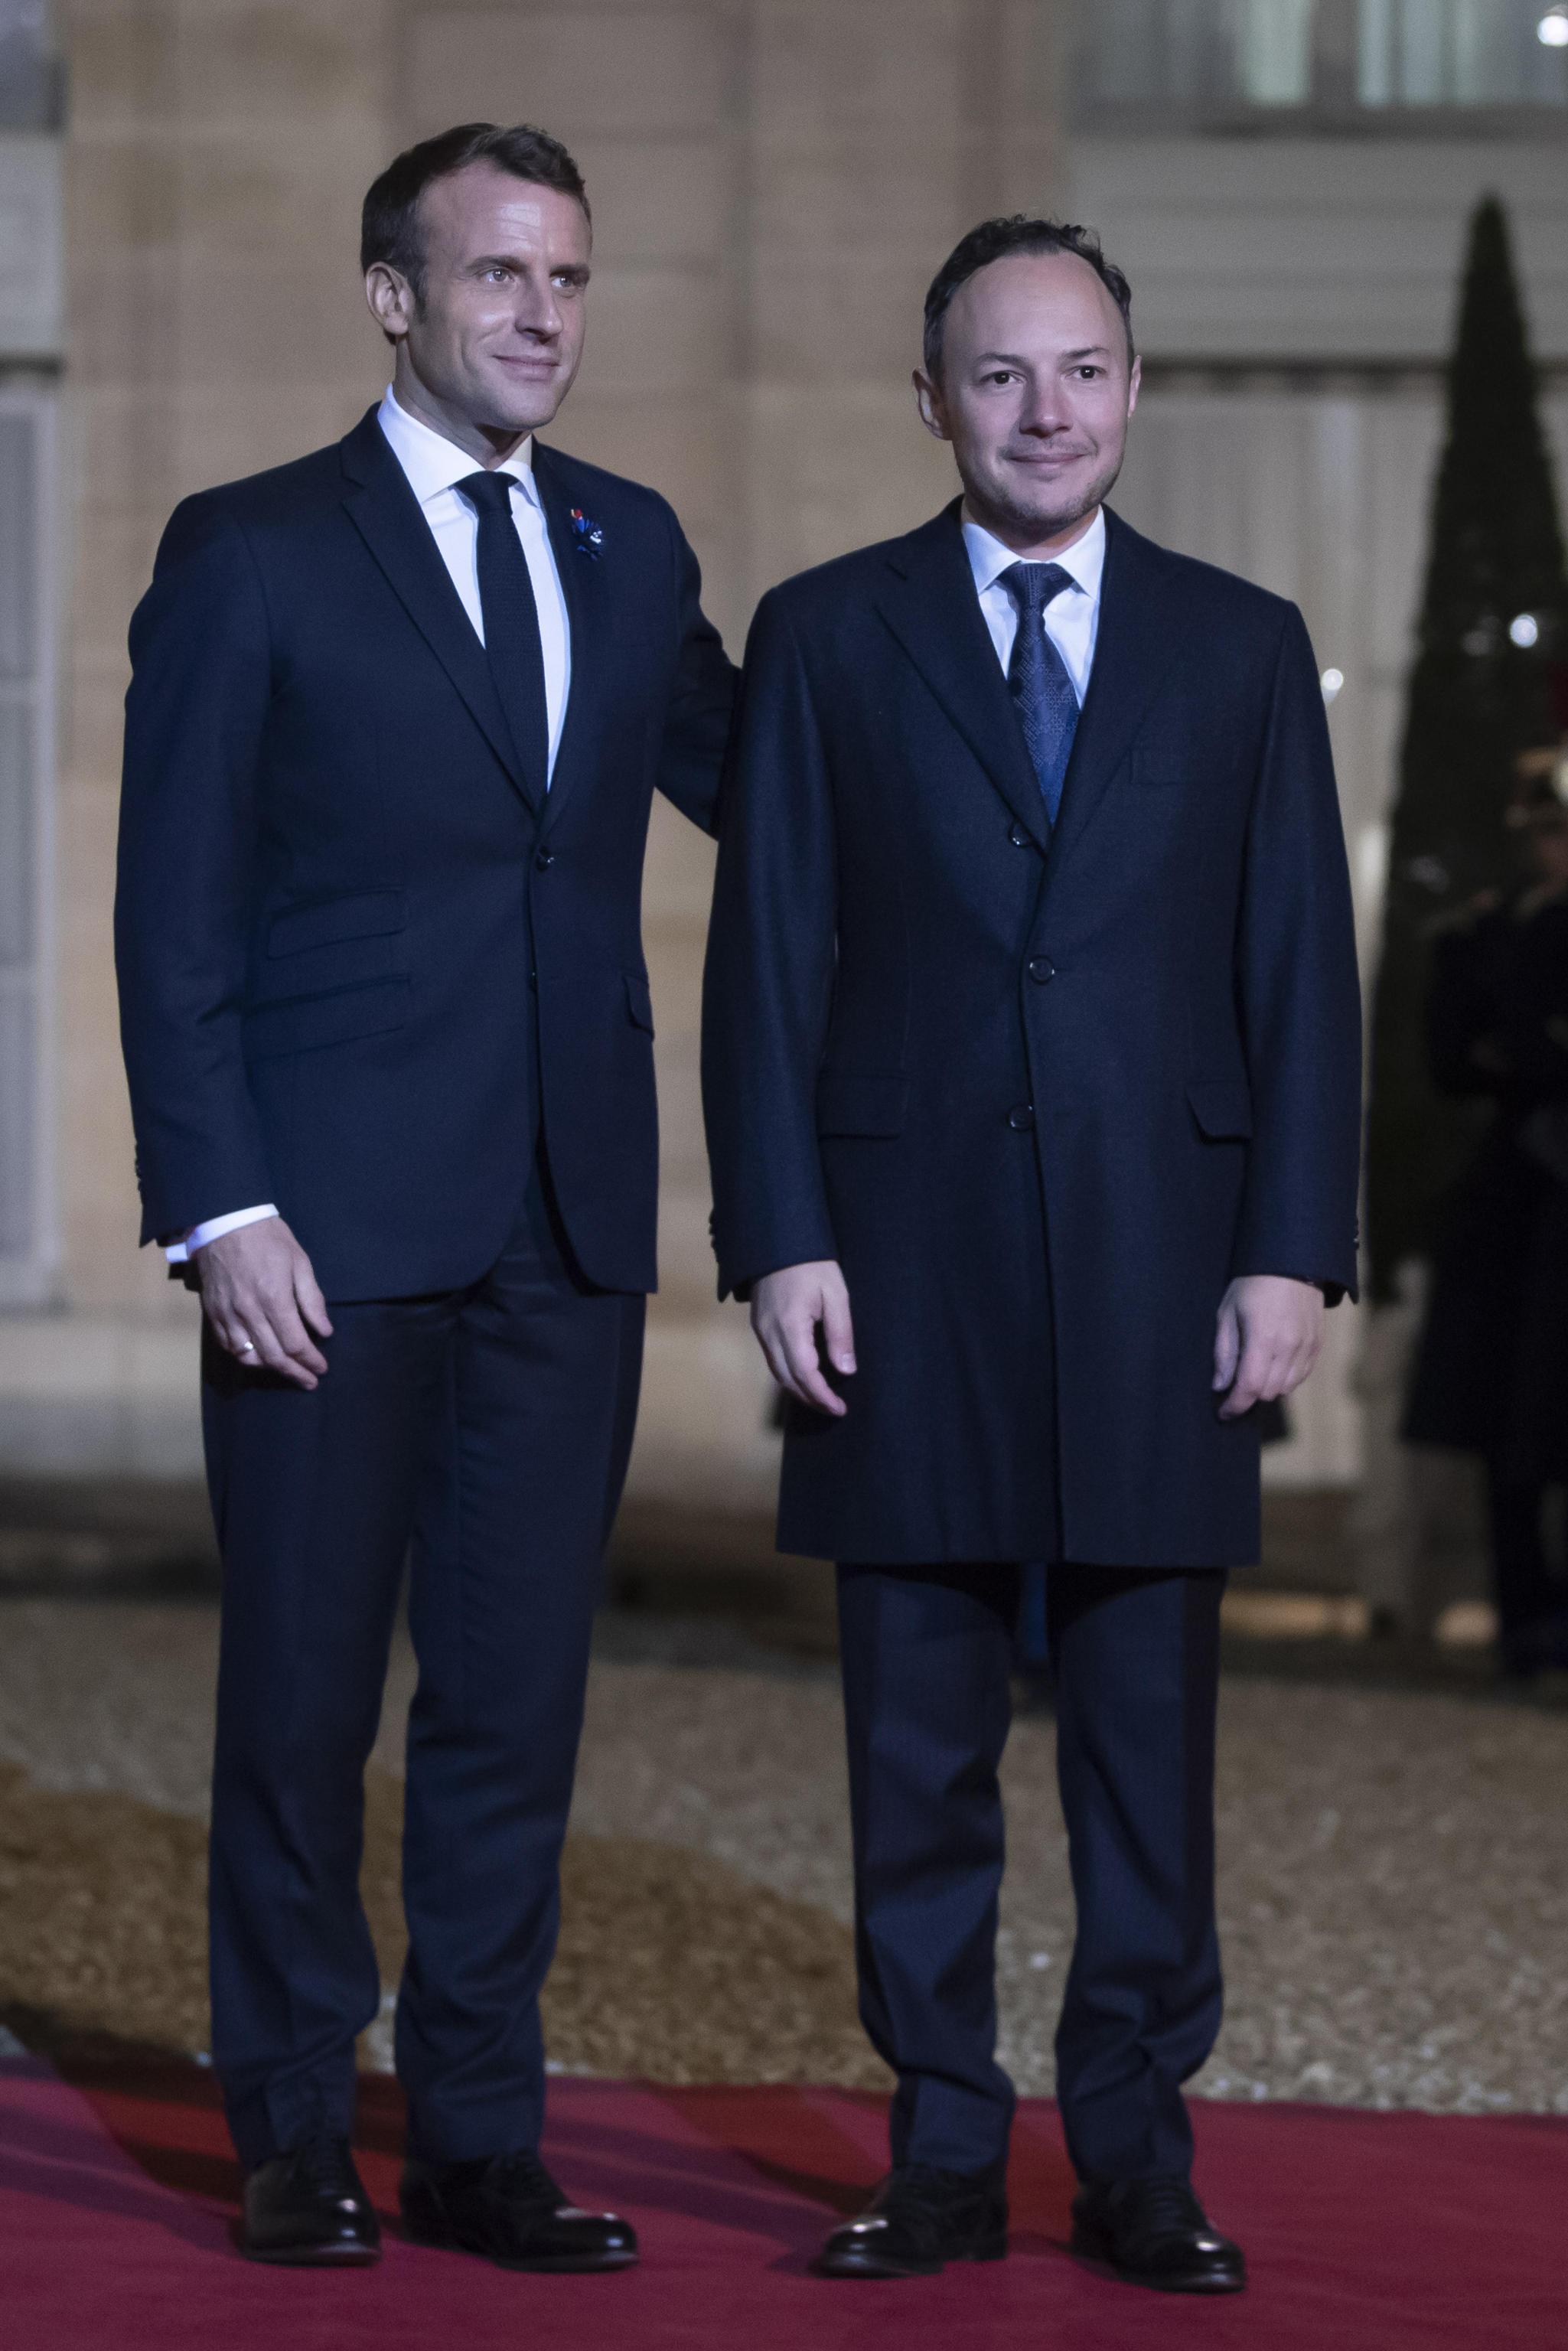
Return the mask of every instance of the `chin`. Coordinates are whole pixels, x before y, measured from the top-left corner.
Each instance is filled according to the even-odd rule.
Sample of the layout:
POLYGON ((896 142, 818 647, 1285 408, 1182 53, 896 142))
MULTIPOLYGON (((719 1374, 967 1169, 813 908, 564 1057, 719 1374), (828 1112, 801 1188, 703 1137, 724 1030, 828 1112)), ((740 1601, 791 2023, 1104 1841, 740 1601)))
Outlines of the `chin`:
POLYGON ((1034 496, 1028 496, 1028 486, 1012 483, 1001 502, 1018 524, 1042 538, 1052 537, 1083 521, 1103 499, 1116 479, 1117 468, 1105 468, 1071 481, 1061 480, 1040 486, 1034 496))
POLYGON ((521 434, 549 423, 558 412, 568 386, 557 376, 545 381, 519 384, 505 379, 498 384, 487 381, 486 390, 493 413, 491 428, 521 434))

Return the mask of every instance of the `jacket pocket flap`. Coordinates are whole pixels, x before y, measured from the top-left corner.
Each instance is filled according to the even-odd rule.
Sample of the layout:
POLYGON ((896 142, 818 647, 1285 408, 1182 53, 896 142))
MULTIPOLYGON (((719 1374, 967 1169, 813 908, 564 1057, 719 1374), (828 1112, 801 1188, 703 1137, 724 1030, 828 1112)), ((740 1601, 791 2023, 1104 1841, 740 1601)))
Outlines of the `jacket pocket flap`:
POLYGON ((361 893, 308 903, 277 915, 269 925, 267 949, 269 956, 287 956, 306 949, 357 938, 386 935, 407 927, 406 894, 402 890, 392 889, 361 893))
POLYGON ((632 1022, 652 1036, 654 1030, 649 980, 644 976, 628 972, 623 975, 629 1015, 632 1022))
POLYGON ((901 1073, 862 1073, 826 1071, 819 1075, 817 1092, 817 1128, 823 1134, 871 1136, 894 1136, 903 1133, 907 1114, 909 1079, 901 1073))
POLYGON ((410 1018, 411 990, 407 977, 394 977, 325 995, 284 1001, 258 1008, 246 1016, 243 1033, 246 1061, 255 1061, 337 1045, 403 1027, 410 1018))
POLYGON ((1252 1112, 1249 1089, 1244 1080, 1219 1079, 1190 1081, 1186 1089, 1188 1102, 1201 1132, 1210 1139, 1246 1139, 1252 1134, 1252 1112))

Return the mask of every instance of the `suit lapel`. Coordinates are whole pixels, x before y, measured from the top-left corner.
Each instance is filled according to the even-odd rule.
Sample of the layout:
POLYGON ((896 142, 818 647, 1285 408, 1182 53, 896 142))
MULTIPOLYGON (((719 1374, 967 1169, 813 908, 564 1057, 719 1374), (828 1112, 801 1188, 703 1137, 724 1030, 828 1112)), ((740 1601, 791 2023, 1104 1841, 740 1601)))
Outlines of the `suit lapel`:
POLYGON ((570 691, 561 736, 544 812, 543 829, 549 831, 559 820, 561 810, 591 764, 593 716, 603 699, 596 688, 606 653, 608 584, 604 570, 609 556, 587 557, 579 544, 571 524, 572 496, 553 452, 535 442, 534 473, 565 601, 570 634, 570 691))
POLYGON ((1132 743, 1177 652, 1181 614, 1159 549, 1106 509, 1107 540, 1098 632, 1090 681, 1068 765, 1053 847, 1053 862, 1060 861, 1086 829, 1132 743))
POLYGON ((877 601, 881 615, 1019 820, 1043 849, 1050 845, 1051 831, 1040 789, 977 597, 959 522, 960 506, 956 500, 944 513, 898 543, 889 558, 888 577, 877 601))
POLYGON ((484 650, 453 583, 412 488, 379 426, 373 409, 342 444, 344 470, 349 483, 343 504, 368 549, 477 723, 521 797, 531 809, 538 805, 521 769, 484 650))

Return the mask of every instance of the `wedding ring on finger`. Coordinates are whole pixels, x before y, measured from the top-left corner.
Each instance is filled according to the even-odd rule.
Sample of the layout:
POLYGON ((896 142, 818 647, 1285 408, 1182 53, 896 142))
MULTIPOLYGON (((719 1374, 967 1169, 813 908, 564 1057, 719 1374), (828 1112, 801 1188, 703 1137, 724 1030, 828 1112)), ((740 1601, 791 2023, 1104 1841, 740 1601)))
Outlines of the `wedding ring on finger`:
POLYGON ((246 1355, 255 1354, 258 1352, 254 1342, 248 1340, 235 1350, 236 1355, 242 1357, 246 1355))

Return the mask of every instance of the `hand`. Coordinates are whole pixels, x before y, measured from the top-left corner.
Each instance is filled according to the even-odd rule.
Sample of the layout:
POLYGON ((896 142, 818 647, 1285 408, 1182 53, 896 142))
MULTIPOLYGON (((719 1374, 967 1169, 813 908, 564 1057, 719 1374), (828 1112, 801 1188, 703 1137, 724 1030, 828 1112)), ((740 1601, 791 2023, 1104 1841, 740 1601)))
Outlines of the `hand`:
POLYGON ((282 1218, 275 1216, 240 1228, 216 1238, 195 1254, 204 1311, 223 1347, 245 1364, 277 1372, 306 1390, 314 1390, 329 1365, 311 1338, 332 1334, 327 1306, 306 1254, 282 1218))
POLYGON ((814 1261, 780 1270, 760 1279, 752 1290, 751 1323, 776 1382, 799 1401, 831 1416, 843 1416, 848 1406, 828 1384, 821 1366, 817 1332, 821 1325, 824 1351, 836 1372, 851 1375, 857 1370, 849 1296, 841 1272, 836 1261, 814 1261))
POLYGON ((1260 1401, 1281 1398, 1300 1387, 1312 1369, 1321 1349, 1325 1305, 1318 1286, 1285 1277, 1257 1275, 1231 1281, 1218 1314, 1213 1388, 1229 1391, 1219 1409, 1221 1418, 1238 1418, 1260 1401))

